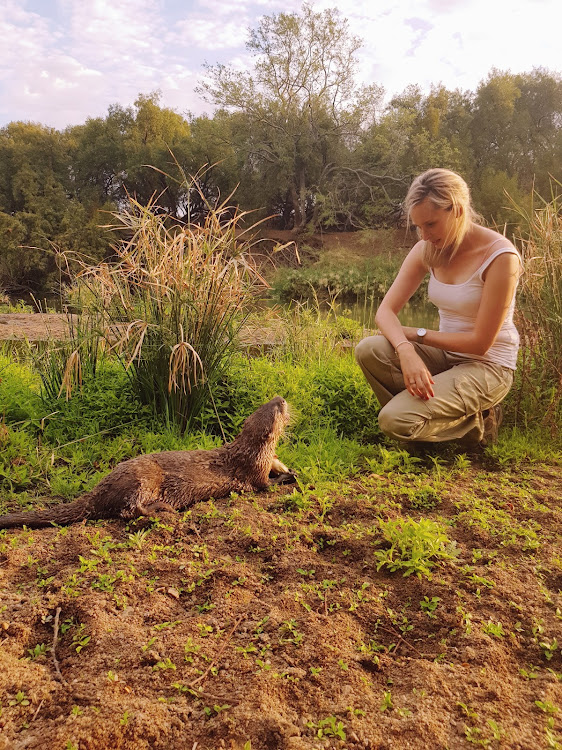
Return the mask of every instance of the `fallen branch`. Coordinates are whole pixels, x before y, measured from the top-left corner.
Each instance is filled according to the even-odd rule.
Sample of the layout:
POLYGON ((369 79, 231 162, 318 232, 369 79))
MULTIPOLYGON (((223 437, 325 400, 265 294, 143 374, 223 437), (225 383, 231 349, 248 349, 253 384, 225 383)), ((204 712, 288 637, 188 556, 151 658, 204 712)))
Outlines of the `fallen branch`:
POLYGON ((404 643, 408 647, 416 653, 422 658, 425 656, 415 647, 405 639, 402 635, 392 628, 387 628, 379 624, 380 629, 392 635, 399 639, 396 645, 396 649, 400 643, 404 643))

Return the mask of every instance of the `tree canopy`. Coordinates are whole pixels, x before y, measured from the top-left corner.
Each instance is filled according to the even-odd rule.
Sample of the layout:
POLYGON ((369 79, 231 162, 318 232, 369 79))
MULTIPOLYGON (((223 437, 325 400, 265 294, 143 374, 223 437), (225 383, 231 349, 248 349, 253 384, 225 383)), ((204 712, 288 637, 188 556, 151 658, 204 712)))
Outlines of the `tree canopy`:
POLYGON ((428 167, 441 166, 460 172, 471 186, 477 210, 489 221, 500 225, 514 220, 508 195, 520 203, 528 202, 534 189, 547 196, 553 177, 562 182, 562 77, 541 67, 522 74, 493 69, 474 91, 449 90, 437 84, 428 93, 413 85, 385 101, 382 86, 357 84, 357 55, 361 44, 337 9, 316 12, 306 3, 300 12, 264 16, 257 28, 249 32, 247 46, 254 64, 244 72, 220 65, 208 66, 200 89, 216 108, 211 116, 184 116, 161 105, 158 92, 139 95, 133 106, 111 105, 106 115, 60 131, 33 123, 13 122, 0 130, 0 286, 43 290, 56 275, 55 251, 58 247, 101 259, 111 253, 110 215, 130 196, 143 205, 151 201, 174 220, 181 223, 189 207, 191 218, 204 217, 206 206, 233 194, 232 203, 270 219, 275 226, 300 232, 308 228, 346 230, 384 226, 395 221, 411 178, 428 167), (199 190, 189 192, 184 177, 198 175, 199 190))

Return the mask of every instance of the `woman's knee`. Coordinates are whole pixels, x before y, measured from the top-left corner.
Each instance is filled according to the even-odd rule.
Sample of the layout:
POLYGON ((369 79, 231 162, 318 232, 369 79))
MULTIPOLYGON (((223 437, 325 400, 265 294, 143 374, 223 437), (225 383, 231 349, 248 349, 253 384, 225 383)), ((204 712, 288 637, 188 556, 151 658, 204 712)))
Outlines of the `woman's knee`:
POLYGON ((420 432, 427 421, 419 414, 410 412, 405 409, 397 409, 396 404, 391 401, 379 411, 378 420, 380 428, 385 435, 394 439, 405 441, 415 439, 415 435, 420 432))
POLYGON ((360 365, 370 361, 383 359, 388 357, 392 352, 392 347, 384 336, 379 335, 363 338, 355 347, 354 352, 356 360, 360 365))

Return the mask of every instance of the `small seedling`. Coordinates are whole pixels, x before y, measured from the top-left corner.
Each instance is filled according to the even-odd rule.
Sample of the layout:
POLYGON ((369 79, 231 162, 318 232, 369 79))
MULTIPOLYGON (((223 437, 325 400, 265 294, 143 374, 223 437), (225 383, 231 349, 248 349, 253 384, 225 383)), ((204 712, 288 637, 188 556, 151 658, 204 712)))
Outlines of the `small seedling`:
POLYGON ((216 704, 212 707, 204 707, 204 711, 207 716, 210 717, 213 715, 217 715, 226 710, 232 707, 228 704, 220 705, 216 704))
POLYGON ((424 598, 420 603, 420 609, 425 613, 431 618, 436 618, 436 615, 434 613, 438 605, 441 600, 440 597, 433 597, 430 599, 425 595, 424 598))
POLYGON ((380 711, 383 712, 387 710, 391 710, 393 707, 392 697, 390 691, 383 691, 383 698, 382 702, 380 706, 380 711))
POLYGON ((28 652, 32 661, 46 654, 47 648, 46 644, 42 643, 43 644, 38 644, 32 649, 28 649, 28 652))
POLYGON ((544 640, 543 641, 539 641, 539 645, 543 652, 543 654, 547 660, 551 660, 559 646, 556 637, 552 641, 548 641, 544 640))
POLYGON ((555 715, 558 711, 558 707, 548 701, 543 701, 537 700, 533 703, 542 711, 550 715, 555 715))
POLYGON ((317 737, 320 739, 332 737, 346 741, 345 727, 343 722, 337 720, 336 716, 329 716, 324 719, 319 720, 317 724, 308 721, 307 726, 317 730, 317 737))
POLYGON ((127 544, 130 548, 134 548, 140 550, 142 549, 147 539, 148 534, 150 533, 150 529, 141 529, 136 532, 129 534, 127 544))
POLYGON ((153 667, 153 671, 162 670, 176 670, 176 666, 168 656, 162 660, 157 662, 153 667))
POLYGON ((76 653, 78 654, 87 646, 91 639, 91 636, 85 634, 85 625, 81 622, 77 627, 72 640, 71 647, 75 649, 76 653))
POLYGON ((457 702, 456 705, 461 708, 461 709, 466 716, 472 720, 474 720, 478 718, 478 714, 466 704, 462 702, 457 702))
POLYGON ((8 703, 9 706, 26 706, 30 705, 30 700, 26 696, 24 691, 18 691, 13 699, 11 699, 8 703))
POLYGON ((487 723, 490 727, 492 731, 493 737, 494 740, 499 741, 504 737, 505 732, 502 727, 498 723, 491 719, 487 719, 487 723))
POLYGON ((418 523, 409 517, 394 519, 380 523, 380 528, 384 538, 391 545, 389 549, 380 549, 375 552, 375 556, 378 560, 377 571, 386 566, 392 572, 403 570, 403 576, 408 576, 414 573, 420 578, 424 576, 431 579, 431 570, 434 566, 436 560, 447 560, 455 558, 455 546, 449 539, 441 525, 428 519, 422 518, 418 523))
POLYGON ((165 622, 158 624, 154 625, 154 629, 158 631, 165 630, 163 629, 173 628, 182 622, 180 621, 182 620, 176 620, 178 621, 165 622))
POLYGON ((550 750, 562 750, 562 745, 557 738, 554 732, 554 721, 553 717, 549 717, 547 721, 547 726, 545 727, 545 731, 547 743, 546 747, 550 750))
POLYGON ((491 635, 495 637, 500 638, 506 635, 501 622, 494 623, 493 621, 489 621, 483 625, 482 630, 485 634, 491 635))

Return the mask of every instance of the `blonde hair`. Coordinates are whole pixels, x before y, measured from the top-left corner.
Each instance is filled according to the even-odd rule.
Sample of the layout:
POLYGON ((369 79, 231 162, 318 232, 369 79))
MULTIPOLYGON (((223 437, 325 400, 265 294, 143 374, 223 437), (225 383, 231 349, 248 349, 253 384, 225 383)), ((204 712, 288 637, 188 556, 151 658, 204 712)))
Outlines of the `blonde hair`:
POLYGON ((471 224, 481 222, 481 218, 472 207, 469 187, 462 177, 453 171, 441 168, 432 168, 415 178, 409 189, 404 202, 404 207, 409 223, 411 209, 426 199, 430 200, 435 207, 448 211, 453 211, 457 221, 453 234, 444 244, 442 249, 435 248, 430 242, 426 241, 423 254, 424 262, 430 267, 444 265, 454 257, 471 224))

